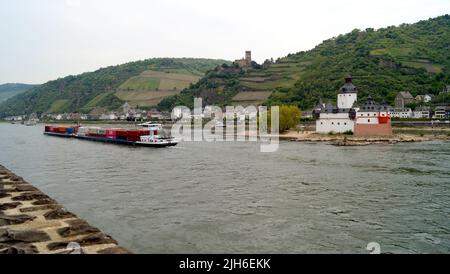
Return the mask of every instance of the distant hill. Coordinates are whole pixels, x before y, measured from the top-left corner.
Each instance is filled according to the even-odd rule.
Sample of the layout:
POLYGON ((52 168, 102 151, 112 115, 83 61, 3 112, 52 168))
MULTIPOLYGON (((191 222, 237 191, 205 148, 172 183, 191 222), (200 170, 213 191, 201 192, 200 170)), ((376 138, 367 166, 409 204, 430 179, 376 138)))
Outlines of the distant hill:
POLYGON ((258 104, 262 102, 268 105, 279 104, 294 104, 303 109, 311 109, 320 98, 333 103, 336 99, 336 92, 343 83, 343 78, 350 73, 360 92, 359 99, 364 100, 369 94, 377 100, 392 104, 397 93, 401 91, 410 91, 413 95, 424 94, 438 94, 446 85, 450 85, 450 16, 446 15, 412 24, 403 24, 397 27, 393 26, 376 30, 372 29, 358 30, 325 41, 310 51, 291 54, 272 63, 267 61, 263 67, 255 66, 247 71, 235 67, 223 66, 209 73, 195 85, 179 94, 165 99, 158 105, 162 109, 169 109, 176 105, 192 106, 193 96, 200 96, 209 104, 258 104))
POLYGON ((80 112, 84 113, 114 110, 121 106, 126 100, 132 104, 147 107, 158 104, 165 97, 176 94, 202 77, 204 73, 221 64, 230 62, 223 60, 184 58, 155 58, 116 66, 112 66, 74 76, 69 76, 45 83, 28 91, 13 97, 0 104, 0 117, 23 114, 29 114, 34 112, 41 113, 80 112))
POLYGON ((8 84, 4 84, 0 85, 0 103, 5 101, 10 98, 14 96, 24 92, 36 86, 36 85, 23 84, 19 83, 6 83, 8 84))

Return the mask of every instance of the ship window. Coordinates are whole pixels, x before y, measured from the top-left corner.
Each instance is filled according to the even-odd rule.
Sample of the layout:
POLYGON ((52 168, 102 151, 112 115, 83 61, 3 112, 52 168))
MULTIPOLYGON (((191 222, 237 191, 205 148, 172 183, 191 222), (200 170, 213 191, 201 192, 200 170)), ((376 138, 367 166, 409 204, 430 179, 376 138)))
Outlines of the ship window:
POLYGON ((344 123, 344 125, 347 125, 347 123, 344 123))
POLYGON ((340 125, 340 123, 336 123, 339 125, 340 125))
POLYGON ((334 122, 332 122, 332 125, 334 125, 334 122))
POLYGON ((321 125, 323 125, 323 122, 321 122, 321 125))
POLYGON ((368 119, 368 123, 369 122, 372 120, 368 119))

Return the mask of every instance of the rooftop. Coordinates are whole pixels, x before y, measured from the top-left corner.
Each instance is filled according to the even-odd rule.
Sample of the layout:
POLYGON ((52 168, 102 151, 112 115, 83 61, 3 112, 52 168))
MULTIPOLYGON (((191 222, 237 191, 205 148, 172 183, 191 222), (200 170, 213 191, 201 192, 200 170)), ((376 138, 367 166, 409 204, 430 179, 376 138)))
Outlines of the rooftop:
POLYGON ((384 104, 380 104, 375 101, 371 96, 369 96, 366 101, 363 105, 360 110, 360 112, 371 112, 384 111, 388 111, 389 107, 388 105, 384 104))
POLYGON ((400 93, 396 96, 403 98, 404 99, 414 99, 414 98, 411 94, 411 93, 406 91, 404 92, 398 92, 400 93))
POLYGON ((340 94, 355 93, 357 93, 357 89, 356 86, 353 85, 352 80, 353 80, 352 76, 348 76, 345 78, 345 82, 344 86, 341 87, 339 91, 340 94))

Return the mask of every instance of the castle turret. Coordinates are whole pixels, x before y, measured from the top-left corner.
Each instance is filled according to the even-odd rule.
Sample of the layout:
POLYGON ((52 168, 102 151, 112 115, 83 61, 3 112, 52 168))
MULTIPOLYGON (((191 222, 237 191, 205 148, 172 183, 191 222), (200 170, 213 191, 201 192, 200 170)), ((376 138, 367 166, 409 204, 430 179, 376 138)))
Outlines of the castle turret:
POLYGON ((338 108, 343 109, 349 109, 353 108, 353 107, 357 101, 357 88, 353 85, 351 76, 349 76, 345 78, 345 82, 344 86, 341 87, 338 94, 338 108))

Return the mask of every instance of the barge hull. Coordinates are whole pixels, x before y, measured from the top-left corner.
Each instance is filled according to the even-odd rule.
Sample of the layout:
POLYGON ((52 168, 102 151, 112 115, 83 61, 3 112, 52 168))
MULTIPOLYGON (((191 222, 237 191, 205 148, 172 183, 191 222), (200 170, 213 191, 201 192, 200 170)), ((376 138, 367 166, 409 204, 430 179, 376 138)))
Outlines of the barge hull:
POLYGON ((57 137, 68 138, 72 138, 75 136, 71 134, 60 133, 50 132, 44 132, 44 135, 52 136, 57 137))
POLYGON ((136 142, 125 140, 107 138, 88 136, 83 136, 73 135, 58 133, 49 132, 45 132, 44 134, 50 136, 66 138, 74 138, 82 140, 99 142, 116 144, 123 145, 133 146, 148 147, 154 147, 156 148, 175 146, 179 143, 175 142, 163 143, 152 143, 136 142))
POLYGON ((92 141, 99 142, 110 143, 124 145, 133 146, 154 147, 165 147, 174 146, 178 144, 176 142, 170 143, 151 143, 135 142, 126 140, 114 139, 98 137, 86 136, 75 136, 73 137, 82 140, 92 141))

